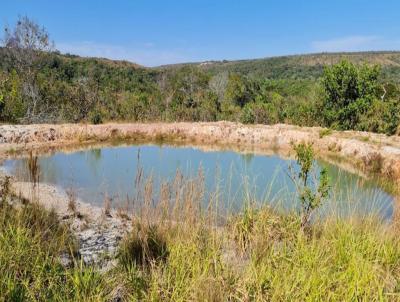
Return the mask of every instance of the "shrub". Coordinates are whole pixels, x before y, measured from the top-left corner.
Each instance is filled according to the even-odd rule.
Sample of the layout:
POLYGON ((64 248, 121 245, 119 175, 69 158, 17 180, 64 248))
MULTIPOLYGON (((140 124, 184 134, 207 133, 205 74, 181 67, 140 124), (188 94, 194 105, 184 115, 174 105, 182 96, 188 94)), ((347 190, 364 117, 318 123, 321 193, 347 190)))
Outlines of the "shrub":
POLYGON ((312 144, 308 143, 300 143, 293 146, 296 154, 296 159, 300 169, 298 174, 292 171, 291 176, 296 186, 299 195, 301 206, 301 212, 302 220, 301 225, 303 228, 308 227, 313 211, 322 205, 323 200, 328 197, 330 188, 328 174, 327 176, 327 171, 324 167, 319 173, 319 178, 317 181, 312 178, 312 174, 316 174, 314 164, 315 164, 314 155, 312 144))
POLYGON ((91 123, 95 125, 100 124, 104 123, 103 122, 103 120, 102 115, 100 111, 95 111, 91 113, 90 118, 91 123))

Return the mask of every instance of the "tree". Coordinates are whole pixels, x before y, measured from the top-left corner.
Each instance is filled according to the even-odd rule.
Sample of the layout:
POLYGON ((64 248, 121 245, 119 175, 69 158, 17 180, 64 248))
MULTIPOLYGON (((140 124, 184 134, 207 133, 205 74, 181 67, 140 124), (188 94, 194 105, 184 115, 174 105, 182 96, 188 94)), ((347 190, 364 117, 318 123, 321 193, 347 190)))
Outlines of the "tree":
POLYGON ((8 74, 9 75, 0 74, 0 119, 9 121, 10 122, 17 122, 19 118, 23 116, 26 109, 22 99, 21 93, 21 82, 15 70, 8 74))
POLYGON ((316 178, 314 152, 311 144, 303 142, 293 146, 296 156, 297 163, 299 166, 300 170, 297 174, 290 166, 290 176, 294 183, 298 192, 301 205, 301 227, 304 229, 310 224, 311 216, 316 209, 320 207, 322 203, 329 195, 330 187, 327 171, 324 167, 319 173, 319 179, 316 178))
POLYGON ((43 108, 41 108, 41 97, 37 81, 37 75, 40 68, 40 63, 44 53, 49 52, 53 50, 53 45, 45 28, 40 26, 28 17, 24 16, 19 18, 14 28, 4 27, 4 34, 3 43, 6 50, 7 57, 11 64, 16 70, 20 78, 23 79, 22 91, 24 99, 27 103, 27 111, 24 118, 28 121, 38 120, 43 112, 43 108))
POLYGON ((358 67, 352 63, 347 61, 343 61, 338 64, 325 68, 323 76, 322 83, 324 89, 325 95, 323 102, 323 118, 326 125, 343 130, 356 129, 361 118, 367 111, 373 102, 378 96, 379 87, 378 82, 380 71, 378 66, 372 66, 365 65, 358 67))
POLYGON ((209 84, 210 76, 198 68, 189 66, 177 70, 170 78, 169 87, 169 96, 167 99, 171 100, 168 105, 168 109, 173 116, 178 119, 191 120, 196 119, 196 112, 200 107, 203 100, 209 92, 209 84))
POLYGON ((2 117, 4 109, 5 103, 5 95, 6 93, 5 88, 7 79, 5 75, 1 71, 0 76, 0 118, 2 117))
POLYGON ((228 72, 223 72, 215 75, 210 79, 209 84, 210 89, 217 95, 219 102, 223 101, 225 92, 228 82, 228 72))
POLYGON ((243 107, 252 99, 252 95, 249 87, 249 83, 245 77, 235 73, 229 75, 225 93, 225 99, 230 102, 237 106, 243 107))

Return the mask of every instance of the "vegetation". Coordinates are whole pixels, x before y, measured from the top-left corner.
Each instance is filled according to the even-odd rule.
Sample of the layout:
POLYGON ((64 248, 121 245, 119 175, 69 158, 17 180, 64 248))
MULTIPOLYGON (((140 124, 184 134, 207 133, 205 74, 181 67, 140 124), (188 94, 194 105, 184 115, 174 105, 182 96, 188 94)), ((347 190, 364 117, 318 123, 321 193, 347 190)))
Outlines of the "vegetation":
MULTIPOLYGON (((66 227, 59 223, 55 214, 33 203, 25 203, 12 206, 7 180, 2 184, 0 222, 0 300, 5 301, 274 301, 359 301, 390 301, 399 299, 400 243, 395 224, 390 226, 373 217, 358 217, 315 219, 304 232, 302 225, 302 217, 295 213, 282 213, 266 206, 256 208, 252 202, 245 200, 243 212, 232 215, 222 222, 215 207, 211 205, 211 211, 201 211, 200 180, 193 181, 179 178, 168 191, 173 196, 176 189, 173 205, 161 200, 157 204, 145 202, 135 216, 131 217, 132 230, 121 243, 116 267, 105 272, 81 264, 75 252, 76 246, 74 239, 66 227), (68 266, 62 266, 60 256, 68 254, 75 260, 68 266)), ((298 153, 306 154, 305 168, 310 167, 309 146, 301 145, 298 153)))
POLYGON ((163 66, 158 68, 163 70, 178 69, 187 66, 196 66, 207 72, 212 74, 229 73, 236 73, 251 77, 266 78, 276 80, 286 79, 295 80, 306 80, 313 81, 321 77, 324 71, 324 66, 328 66, 340 63, 341 60, 349 61, 357 65, 361 65, 365 63, 382 66, 382 76, 385 82, 389 82, 393 81, 398 83, 400 69, 398 65, 400 61, 400 56, 398 51, 370 51, 369 52, 329 53, 321 53, 313 54, 284 56, 267 58, 232 61, 211 61, 200 63, 194 63, 170 65, 163 66))
POLYGON ((182 64, 149 69, 128 62, 89 58, 82 58, 71 55, 62 55, 56 51, 47 31, 26 17, 22 17, 14 27, 5 29, 3 46, 0 50, 0 121, 16 123, 49 122, 77 122, 84 121, 96 124, 111 120, 138 121, 206 121, 227 120, 263 124, 288 123, 306 126, 323 126, 338 129, 351 129, 393 134, 398 130, 400 119, 399 53, 393 52, 377 52, 353 54, 323 54, 231 62, 209 62, 205 64, 182 64))
POLYGON ((102 282, 99 274, 92 269, 79 266, 67 270, 61 263, 59 259, 60 255, 76 255, 76 243, 67 226, 60 224, 55 213, 47 211, 37 204, 27 204, 24 200, 20 206, 10 205, 16 200, 11 198, 11 193, 9 189, 9 179, 1 182, 0 218, 0 301, 97 301, 104 296, 104 287, 100 289, 102 282), (85 296, 91 299, 85 300, 85 296))
POLYGON ((344 130, 348 130, 352 129, 393 133, 396 129, 399 123, 399 118, 392 114, 391 109, 397 112, 400 108, 399 101, 385 100, 386 94, 385 85, 381 86, 378 81, 379 73, 379 66, 374 66, 370 67, 366 65, 359 67, 345 60, 338 64, 326 69, 322 81, 325 92, 325 96, 323 100, 323 115, 324 123, 328 126, 344 130), (382 106, 387 108, 383 111, 378 109, 382 106), (385 116, 390 114, 390 119, 385 116))
POLYGON ((309 227, 311 216, 315 210, 319 208, 324 200, 328 197, 330 188, 327 171, 324 167, 319 173, 319 178, 316 177, 315 166, 314 152, 311 144, 301 143, 293 146, 296 153, 296 157, 300 170, 297 175, 291 168, 292 173, 291 177, 296 186, 300 200, 301 208, 301 224, 302 228, 309 227))

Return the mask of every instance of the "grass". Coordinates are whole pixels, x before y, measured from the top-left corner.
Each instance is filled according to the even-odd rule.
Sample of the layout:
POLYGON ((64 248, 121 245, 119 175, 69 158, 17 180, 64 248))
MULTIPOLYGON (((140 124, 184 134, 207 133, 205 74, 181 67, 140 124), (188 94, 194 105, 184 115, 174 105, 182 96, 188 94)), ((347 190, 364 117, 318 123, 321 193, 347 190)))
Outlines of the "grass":
POLYGON ((149 248, 147 242, 141 245, 136 237, 128 237, 126 241, 136 246, 136 250, 123 250, 120 265, 126 280, 132 280, 125 285, 128 299, 150 301, 346 301, 377 301, 399 299, 400 243, 394 230, 378 221, 373 217, 363 220, 352 218, 346 220, 330 219, 316 224, 306 233, 300 230, 300 219, 296 214, 281 215, 268 208, 249 210, 241 215, 233 217, 227 225, 221 228, 208 227, 204 221, 196 225, 183 222, 164 227, 158 226, 147 230, 149 237, 156 238, 155 252, 161 244, 167 252, 162 254, 162 262, 152 253, 145 265, 136 257, 144 255, 137 250, 149 248))
MULTIPOLYGON (((107 272, 99 272, 96 268, 83 265, 76 254, 76 242, 68 228, 60 223, 55 214, 33 203, 11 207, 9 197, 1 198, 0 223, 0 301, 111 301, 117 297, 122 301, 393 301, 400 300, 400 241, 396 223, 390 224, 382 221, 376 216, 339 218, 333 214, 328 218, 315 220, 308 229, 301 228, 301 217, 294 212, 284 213, 266 206, 256 207, 255 203, 247 201, 242 211, 224 218, 216 217, 217 209, 202 210, 199 204, 204 197, 200 181, 186 180, 178 175, 171 186, 165 185, 159 203, 144 202, 131 220, 133 229, 122 241, 117 258, 118 262, 115 268, 107 272), (61 254, 70 254, 74 260, 69 267, 62 266, 59 259, 61 254)), ((152 191, 148 182, 143 181, 146 189, 137 196, 146 201, 152 191)), ((8 190, 2 189, 2 197, 9 194, 8 190)))
POLYGON ((108 293, 102 276, 92 268, 85 267, 77 263, 71 268, 65 268, 60 261, 60 254, 68 255, 72 258, 76 257, 76 241, 66 226, 60 224, 55 213, 47 211, 40 206, 34 203, 16 206, 11 206, 8 201, 3 200, 0 205, 0 301, 101 301, 106 299, 108 293))
POLYGON ((333 132, 333 130, 329 128, 323 128, 325 129, 321 129, 319 132, 319 138, 323 138, 324 137, 332 134, 333 132))

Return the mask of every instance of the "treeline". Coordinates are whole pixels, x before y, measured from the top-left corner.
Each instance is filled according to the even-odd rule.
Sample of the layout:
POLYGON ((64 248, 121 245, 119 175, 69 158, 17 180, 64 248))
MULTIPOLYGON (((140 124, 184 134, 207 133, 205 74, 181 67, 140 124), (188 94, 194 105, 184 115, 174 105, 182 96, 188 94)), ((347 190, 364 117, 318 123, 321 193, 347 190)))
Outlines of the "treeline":
POLYGON ((392 134, 397 132, 400 122, 400 86, 395 82, 382 78, 379 66, 356 65, 347 61, 325 68, 321 78, 283 78, 279 79, 250 74, 221 70, 217 72, 192 65, 170 68, 148 69, 126 62, 62 55, 55 50, 46 31, 28 18, 23 16, 14 28, 5 28, 4 47, 0 48, 0 121, 14 123, 55 122, 85 122, 99 123, 110 120, 139 121, 206 121, 227 120, 263 124, 286 123, 308 126, 320 125, 345 130, 350 129, 370 131, 392 134))

